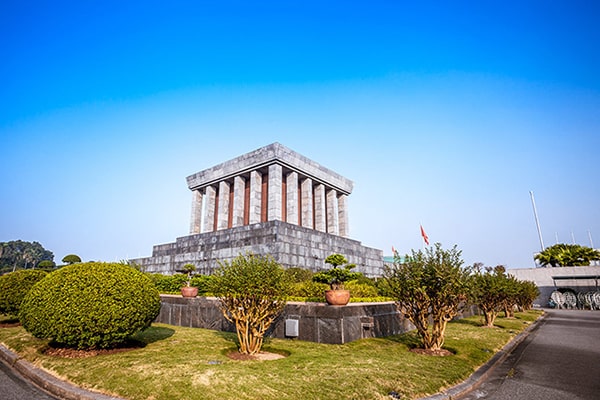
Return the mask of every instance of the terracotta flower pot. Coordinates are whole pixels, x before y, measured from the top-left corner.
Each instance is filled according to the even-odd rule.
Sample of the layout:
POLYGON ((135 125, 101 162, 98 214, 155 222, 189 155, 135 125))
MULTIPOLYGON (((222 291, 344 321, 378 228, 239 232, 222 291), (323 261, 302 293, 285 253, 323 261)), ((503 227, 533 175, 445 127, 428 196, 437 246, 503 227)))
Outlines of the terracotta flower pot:
POLYGON ((196 297, 198 293, 198 288, 196 287, 187 287, 187 286, 181 288, 181 293, 183 297, 196 297))
POLYGON ((350 292, 347 290, 326 290, 325 293, 326 302, 330 305, 344 305, 348 304, 350 297, 350 292))

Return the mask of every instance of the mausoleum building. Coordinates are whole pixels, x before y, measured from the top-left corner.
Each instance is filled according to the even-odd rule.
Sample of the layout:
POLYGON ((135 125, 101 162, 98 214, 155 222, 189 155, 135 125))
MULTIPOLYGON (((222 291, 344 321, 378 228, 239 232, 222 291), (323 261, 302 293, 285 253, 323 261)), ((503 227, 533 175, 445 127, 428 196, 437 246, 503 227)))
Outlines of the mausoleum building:
POLYGON ((152 257, 134 260, 151 272, 173 273, 187 263, 194 263, 202 273, 209 273, 218 266, 217 260, 229 260, 247 252, 264 255, 269 254, 285 267, 301 267, 316 271, 325 267, 324 259, 331 253, 343 253, 350 262, 357 265, 356 270, 370 276, 379 275, 383 264, 383 251, 363 246, 360 242, 349 238, 347 198, 353 190, 353 182, 278 143, 274 143, 187 177, 187 183, 192 195, 190 234, 171 243, 154 246, 152 257))

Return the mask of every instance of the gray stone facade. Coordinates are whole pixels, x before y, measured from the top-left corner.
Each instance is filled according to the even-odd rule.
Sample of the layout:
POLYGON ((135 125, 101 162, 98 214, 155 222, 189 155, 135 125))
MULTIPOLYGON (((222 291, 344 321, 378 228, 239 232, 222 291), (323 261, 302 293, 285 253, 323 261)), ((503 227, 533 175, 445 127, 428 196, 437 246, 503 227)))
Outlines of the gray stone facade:
POLYGON ((333 253, 340 253, 345 255, 349 262, 357 265, 355 271, 363 272, 367 276, 381 276, 383 264, 382 251, 364 246, 358 241, 279 221, 269 221, 220 231, 192 235, 177 238, 176 242, 154 246, 152 257, 138 259, 133 261, 144 266, 146 271, 169 274, 181 269, 184 264, 189 263, 196 265, 199 273, 208 274, 218 266, 217 260, 229 260, 247 252, 263 255, 268 254, 285 267, 301 267, 316 271, 327 267, 324 261, 327 256, 333 253))
POLYGON ((200 273, 208 274, 218 267, 217 260, 229 260, 248 252, 260 255, 268 254, 285 267, 301 267, 316 271, 326 268, 324 261, 329 254, 338 253, 345 255, 349 262, 357 265, 356 270, 368 276, 380 276, 383 265, 383 255, 381 250, 363 246, 360 242, 349 238, 347 199, 353 188, 351 181, 278 143, 274 143, 187 177, 188 186, 192 193, 190 235, 178 238, 174 243, 155 245, 151 257, 132 260, 144 267, 146 271, 170 274, 175 272, 187 263, 194 263, 200 273))

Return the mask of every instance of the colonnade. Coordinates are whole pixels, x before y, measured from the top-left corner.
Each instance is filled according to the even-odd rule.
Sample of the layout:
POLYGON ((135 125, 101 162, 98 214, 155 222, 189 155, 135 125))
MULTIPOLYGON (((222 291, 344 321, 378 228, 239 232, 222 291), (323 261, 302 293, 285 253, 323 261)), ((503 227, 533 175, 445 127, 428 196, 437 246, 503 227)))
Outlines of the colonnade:
POLYGON ((279 220, 308 228, 341 236, 348 237, 347 194, 278 164, 272 164, 257 170, 247 172, 199 187, 192 189, 193 194, 190 230, 190 234, 209 232, 274 220, 279 220))

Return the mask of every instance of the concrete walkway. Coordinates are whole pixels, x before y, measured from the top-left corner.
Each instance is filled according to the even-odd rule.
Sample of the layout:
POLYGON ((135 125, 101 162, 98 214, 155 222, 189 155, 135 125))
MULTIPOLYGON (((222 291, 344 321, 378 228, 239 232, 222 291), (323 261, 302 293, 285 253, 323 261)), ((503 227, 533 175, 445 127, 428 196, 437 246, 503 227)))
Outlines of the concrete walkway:
POLYGON ((503 361, 498 364, 487 377, 468 394, 454 399, 469 400, 481 399, 494 400, 560 400, 564 399, 577 400, 593 400, 600 399, 600 311, 576 310, 547 310, 547 316, 539 324, 503 361))
POLYGON ((45 393, 25 379, 20 374, 16 373, 13 369, 1 362, 0 363, 0 398, 4 400, 21 400, 25 399, 30 400, 55 400, 56 398, 45 393))
POLYGON ((0 399, 5 400, 20 399, 47 400, 57 399, 70 400, 123 400, 123 399, 89 391, 57 378, 21 358, 17 354, 0 345, 0 365, 6 373, 4 375, 0 374, 0 399), (8 397, 4 397, 3 389, 14 393, 17 397, 8 397), (44 391, 52 394, 54 397, 46 395, 44 391), (20 392, 20 389, 28 390, 27 392, 20 392), (17 396, 21 393, 23 396, 19 397, 17 396), (41 392, 38 388, 45 390, 41 392), (28 393, 32 395, 25 395, 28 393))

